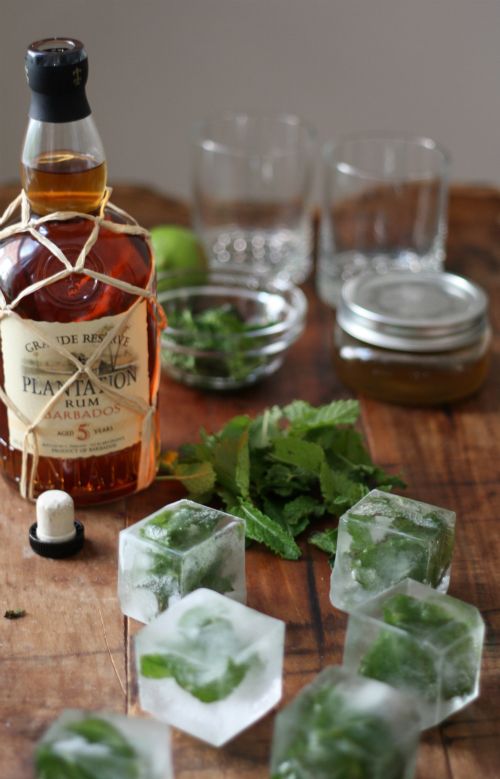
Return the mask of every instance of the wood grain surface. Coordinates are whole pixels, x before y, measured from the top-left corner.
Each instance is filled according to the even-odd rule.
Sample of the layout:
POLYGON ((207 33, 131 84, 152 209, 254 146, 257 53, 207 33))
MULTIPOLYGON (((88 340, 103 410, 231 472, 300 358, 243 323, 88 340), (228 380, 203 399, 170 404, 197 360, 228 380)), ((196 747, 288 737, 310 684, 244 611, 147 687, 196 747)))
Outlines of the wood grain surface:
MULTIPOLYGON (((480 283, 489 292, 494 340, 493 368, 481 393, 458 404, 431 409, 401 408, 361 398, 363 431, 375 461, 393 472, 402 472, 408 484, 406 495, 456 510, 458 525, 450 594, 479 606, 487 626, 479 700, 422 736, 416 779, 496 779, 500 774, 500 192, 489 188, 454 187, 451 194, 447 267, 480 283)), ((143 715, 138 705, 132 640, 140 625, 122 617, 116 595, 117 533, 124 527, 183 494, 179 488, 159 482, 143 493, 104 507, 78 512, 85 525, 87 540, 84 550, 74 559, 55 561, 36 557, 28 547, 27 531, 34 518, 34 506, 22 500, 14 488, 0 479, 0 779, 32 779, 32 747, 48 725, 66 707, 100 709, 143 715), (4 610, 24 608, 27 616, 14 622, 3 618, 4 610)), ((290 352, 280 372, 252 388, 222 395, 187 388, 163 376, 161 392, 162 442, 169 449, 196 438, 200 425, 214 431, 235 413, 257 413, 270 404, 285 403, 299 397, 316 404, 351 395, 335 378, 331 361, 332 311, 318 301, 311 282, 306 288, 310 306, 306 331, 290 352)), ((283 706, 326 664, 341 663, 346 617, 328 603, 329 567, 322 554, 304 544, 304 558, 297 562, 281 561, 265 551, 251 548, 247 553, 248 605, 287 622, 283 706)), ((260 779, 267 776, 274 712, 219 750, 178 732, 173 733, 175 779, 260 779)), ((145 187, 116 186, 113 201, 135 215, 146 226, 167 222, 189 224, 188 207, 145 187)), ((15 187, 0 189, 0 209, 15 192, 15 187)))

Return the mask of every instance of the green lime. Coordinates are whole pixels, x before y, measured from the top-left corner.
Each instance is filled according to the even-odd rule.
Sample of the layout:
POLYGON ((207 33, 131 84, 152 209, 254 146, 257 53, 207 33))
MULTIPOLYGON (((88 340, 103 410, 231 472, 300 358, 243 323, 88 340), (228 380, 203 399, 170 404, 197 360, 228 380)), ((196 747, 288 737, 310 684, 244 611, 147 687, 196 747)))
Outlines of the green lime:
POLYGON ((170 289, 181 286, 188 286, 202 284, 206 281, 206 275, 208 268, 208 259, 203 246, 194 232, 186 228, 172 225, 159 225, 151 229, 151 237, 158 279, 158 291, 170 289))

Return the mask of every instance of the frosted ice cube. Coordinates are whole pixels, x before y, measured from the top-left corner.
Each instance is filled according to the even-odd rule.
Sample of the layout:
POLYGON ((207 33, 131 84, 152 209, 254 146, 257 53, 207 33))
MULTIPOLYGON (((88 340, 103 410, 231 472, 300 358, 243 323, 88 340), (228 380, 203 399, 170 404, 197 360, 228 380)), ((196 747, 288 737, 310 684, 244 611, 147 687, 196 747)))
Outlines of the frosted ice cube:
POLYGON ((58 719, 52 723, 39 742, 35 750, 34 758, 36 777, 40 779, 51 776, 66 777, 83 776, 87 779, 173 779, 169 728, 157 722, 106 712, 93 712, 69 709, 64 711, 58 719))
POLYGON ((138 633, 135 639, 140 705, 155 717, 179 728, 215 746, 220 746, 268 712, 280 700, 282 687, 282 668, 285 626, 282 621, 269 617, 208 589, 199 589, 176 603, 138 633))
POLYGON ((448 589, 454 541, 455 512, 428 504, 377 490, 373 490, 340 517, 336 557, 331 577, 330 598, 333 605, 341 609, 350 610, 367 599, 408 577, 444 592, 448 589))
POLYGON ((149 622, 174 602, 195 589, 202 587, 210 588, 244 603, 246 599, 245 572, 245 537, 243 520, 188 500, 181 500, 166 506, 119 533, 118 594, 123 613, 142 622, 149 622))
POLYGON ((413 696, 424 729, 437 724, 454 712, 462 708, 478 696, 480 667, 484 632, 484 625, 478 610, 472 606, 412 580, 407 580, 355 608, 350 614, 344 650, 344 664, 349 670, 387 683, 413 696))
POLYGON ((330 779, 334 777, 358 777, 362 779, 409 779, 413 778, 419 735, 419 719, 411 700, 386 684, 358 676, 339 666, 332 666, 325 669, 277 715, 273 736, 271 762, 271 779, 330 779))

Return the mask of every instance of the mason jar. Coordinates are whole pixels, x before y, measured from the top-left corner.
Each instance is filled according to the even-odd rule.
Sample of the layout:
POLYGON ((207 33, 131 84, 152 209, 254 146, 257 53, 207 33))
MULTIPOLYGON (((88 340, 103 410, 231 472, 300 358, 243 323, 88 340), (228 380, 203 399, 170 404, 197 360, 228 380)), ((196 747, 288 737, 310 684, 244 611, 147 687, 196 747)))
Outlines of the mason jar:
POLYGON ((413 405, 431 405, 459 400, 475 392, 484 382, 490 366, 491 334, 487 313, 488 303, 486 295, 479 286, 464 278, 450 273, 430 272, 415 273, 396 271, 383 274, 363 274, 352 279, 343 286, 337 314, 334 338, 334 361, 338 377, 351 389, 383 401, 413 405))

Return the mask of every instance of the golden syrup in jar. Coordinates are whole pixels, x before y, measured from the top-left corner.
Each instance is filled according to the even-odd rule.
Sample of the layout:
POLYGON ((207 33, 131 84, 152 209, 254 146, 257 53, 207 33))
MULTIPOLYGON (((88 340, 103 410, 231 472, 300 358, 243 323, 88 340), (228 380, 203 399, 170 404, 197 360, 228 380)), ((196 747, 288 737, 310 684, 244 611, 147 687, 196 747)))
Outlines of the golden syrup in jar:
POLYGON ((449 273, 412 273, 400 271, 381 275, 365 274, 353 279, 344 286, 337 316, 334 341, 334 363, 339 378, 352 389, 382 401, 412 405, 432 405, 459 400, 476 392, 486 379, 490 362, 491 331, 488 323, 486 295, 479 287, 466 279, 449 273))

